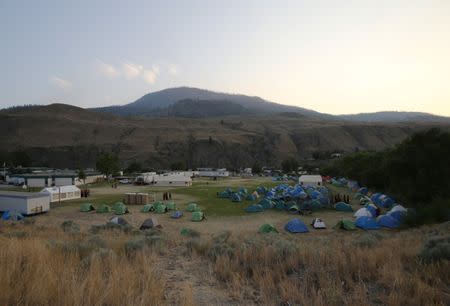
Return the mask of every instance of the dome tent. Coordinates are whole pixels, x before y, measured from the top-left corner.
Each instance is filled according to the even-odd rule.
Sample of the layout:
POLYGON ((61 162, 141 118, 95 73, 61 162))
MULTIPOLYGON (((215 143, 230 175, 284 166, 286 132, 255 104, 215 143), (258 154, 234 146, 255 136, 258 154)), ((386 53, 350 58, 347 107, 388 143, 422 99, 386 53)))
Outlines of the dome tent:
POLYGON ((107 213, 111 212, 111 208, 110 206, 105 204, 101 204, 96 210, 97 213, 107 213))
POLYGON ((232 203, 233 202, 241 202, 242 200, 240 195, 238 194, 240 193, 233 193, 231 196, 232 203))
POLYGON ((153 204, 146 204, 142 207, 141 212, 146 213, 156 210, 155 209, 153 204))
POLYGON ((265 209, 270 209, 274 207, 274 205, 272 201, 266 198, 265 198, 261 200, 258 204, 262 206, 265 209))
POLYGON ((248 194, 245 199, 248 201, 255 201, 257 199, 255 195, 253 194, 248 194))
POLYGON ((294 218, 285 225, 285 230, 291 233, 304 233, 309 232, 308 228, 307 227, 300 219, 296 218, 294 218))
POLYGON ((82 212, 86 212, 93 211, 95 210, 94 206, 90 203, 83 203, 80 208, 81 213, 82 212))
POLYGON ((362 195, 367 195, 368 191, 368 188, 366 187, 362 187, 358 189, 357 192, 358 193, 362 195))
POLYGON ((370 203, 366 205, 365 205, 364 209, 365 207, 371 214, 370 218, 371 217, 375 217, 377 216, 377 212, 378 208, 374 204, 370 203))
POLYGON ((355 224, 356 226, 365 230, 375 230, 380 229, 380 227, 377 222, 376 219, 370 217, 366 217, 364 216, 356 219, 355 224))
POLYGON ((181 218, 183 216, 183 212, 181 211, 175 211, 171 214, 171 218, 176 219, 181 218))
POLYGON ((109 221, 109 223, 111 223, 119 225, 128 225, 128 223, 124 218, 120 217, 116 217, 118 216, 111 218, 109 221))
POLYGON ((258 231, 260 233, 278 233, 278 231, 273 225, 269 224, 265 224, 261 225, 261 226, 258 231))
POLYGON ((15 210, 8 210, 4 212, 2 216, 2 220, 18 221, 24 219, 24 217, 19 211, 14 209, 15 210))
POLYGON ((155 228, 161 228, 161 227, 156 219, 157 218, 148 218, 150 219, 146 219, 142 224, 139 229, 141 230, 145 230, 155 228))
POLYGON ((392 228, 398 228, 401 224, 401 222, 395 218, 389 215, 380 215, 377 219, 377 221, 381 227, 392 228))
POLYGON ((400 211, 406 213, 407 211, 407 209, 401 205, 399 204, 398 204, 393 207, 391 209, 388 213, 391 213, 396 211, 400 211))
POLYGON ((258 204, 254 204, 249 206, 245 209, 246 212, 251 213, 259 212, 263 212, 264 210, 262 206, 258 204))
POLYGON ((356 217, 356 218, 364 216, 369 217, 373 217, 372 212, 365 207, 359 209, 355 212, 354 217, 356 217))
POLYGON ((205 219, 204 213, 200 211, 193 211, 191 217, 191 221, 198 222, 199 222, 205 219))
POLYGON ((159 214, 163 214, 169 211, 168 210, 168 209, 166 205, 164 204, 160 204, 155 207, 155 213, 159 214))
POLYGON ((168 210, 175 210, 177 209, 176 206, 175 202, 171 201, 170 201, 166 203, 166 206, 168 210))
POLYGON ((124 214, 129 213, 129 211, 127 207, 123 204, 122 205, 118 205, 114 207, 116 208, 113 210, 116 215, 120 215, 124 214))
POLYGON ((350 220, 344 219, 340 221, 333 227, 336 229, 352 230, 356 230, 355 224, 350 220))
POLYGON ((189 212, 200 211, 200 209, 197 204, 192 202, 193 203, 189 203, 187 206, 187 209, 185 209, 189 212))
POLYGON ((326 226, 322 219, 318 218, 314 218, 311 224, 314 229, 326 229, 326 226))
POLYGON ((339 203, 335 204, 335 209, 338 211, 342 211, 353 212, 353 210, 352 206, 343 202, 337 202, 339 203))

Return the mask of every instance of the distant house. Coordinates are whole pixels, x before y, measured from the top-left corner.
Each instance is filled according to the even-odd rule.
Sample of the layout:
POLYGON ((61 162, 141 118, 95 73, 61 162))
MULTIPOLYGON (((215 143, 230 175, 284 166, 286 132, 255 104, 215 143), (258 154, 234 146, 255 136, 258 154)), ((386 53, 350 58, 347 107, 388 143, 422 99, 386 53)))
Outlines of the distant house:
MULTIPOLYGON (((55 186, 80 185, 84 182, 78 179, 78 173, 75 171, 51 171, 49 172, 40 172, 36 173, 11 175, 7 178, 8 183, 10 182, 14 184, 23 182, 26 186, 31 187, 42 187, 40 188, 55 186)), ((86 172, 86 184, 93 183, 99 179, 103 178, 102 174, 95 172, 86 172)))
POLYGON ((307 186, 311 186, 315 187, 323 185, 322 184, 322 176, 320 175, 301 175, 299 178, 299 184, 306 187, 307 186))
POLYGON ((0 211, 16 210, 24 215, 29 215, 48 211, 50 208, 50 200, 47 194, 24 192, 0 191, 0 211))

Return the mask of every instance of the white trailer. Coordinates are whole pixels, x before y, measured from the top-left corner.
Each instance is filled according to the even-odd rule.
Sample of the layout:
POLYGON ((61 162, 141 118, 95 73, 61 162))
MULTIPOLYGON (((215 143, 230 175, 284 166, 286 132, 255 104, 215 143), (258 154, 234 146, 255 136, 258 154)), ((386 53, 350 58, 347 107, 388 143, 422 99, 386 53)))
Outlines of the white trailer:
POLYGON ((0 211, 16 210, 24 215, 30 215, 48 211, 50 208, 50 199, 49 195, 41 193, 18 192, 6 191, 0 191, 0 211))
POLYGON ((322 185, 322 176, 320 175, 301 175, 299 178, 299 184, 306 187, 307 186, 317 187, 322 185))

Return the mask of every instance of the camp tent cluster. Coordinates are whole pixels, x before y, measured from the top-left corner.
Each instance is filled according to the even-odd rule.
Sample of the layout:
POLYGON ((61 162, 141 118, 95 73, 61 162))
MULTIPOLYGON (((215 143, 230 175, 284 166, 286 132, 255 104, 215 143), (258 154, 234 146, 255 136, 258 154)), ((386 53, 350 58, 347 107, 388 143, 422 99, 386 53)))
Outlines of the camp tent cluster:
POLYGON ((97 208, 91 203, 86 202, 86 203, 81 204, 80 211, 83 212, 88 212, 95 211, 98 213, 108 213, 112 212, 117 215, 122 215, 128 213, 129 213, 129 211, 126 205, 121 202, 118 202, 114 203, 112 207, 106 204, 100 204, 97 208))
POLYGON ((218 193, 218 198, 227 198, 234 202, 242 202, 243 199, 254 202, 245 208, 245 211, 249 213, 263 212, 264 210, 273 209, 289 211, 293 213, 297 213, 303 211, 308 211, 317 210, 329 206, 329 192, 327 188, 323 186, 304 186, 298 185, 290 186, 286 184, 281 184, 270 189, 264 186, 259 186, 254 191, 249 193, 245 188, 241 187, 236 191, 234 191, 230 188, 218 193))

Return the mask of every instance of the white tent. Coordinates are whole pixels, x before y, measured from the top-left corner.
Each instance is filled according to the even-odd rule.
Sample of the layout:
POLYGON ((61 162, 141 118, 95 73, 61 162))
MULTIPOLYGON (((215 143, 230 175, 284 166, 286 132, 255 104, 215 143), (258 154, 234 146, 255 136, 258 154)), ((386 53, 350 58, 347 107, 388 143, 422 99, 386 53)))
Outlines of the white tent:
POLYGON ((313 186, 311 187, 321 186, 322 184, 322 179, 321 175, 301 175, 299 178, 299 184, 303 186, 313 186))
POLYGON ((46 193, 50 195, 50 202, 56 202, 75 199, 81 198, 81 193, 79 188, 74 185, 69 185, 67 186, 48 187, 41 190, 41 193, 46 193))
POLYGON ((401 205, 396 205, 387 213, 389 214, 396 211, 407 212, 407 209, 401 205))
POLYGON ((313 228, 318 229, 326 229, 326 226, 324 222, 319 218, 315 218, 312 223, 313 228))
POLYGON ((354 217, 358 218, 359 217, 365 216, 369 217, 373 217, 372 216, 371 212, 366 208, 364 207, 359 209, 355 212, 354 217))

